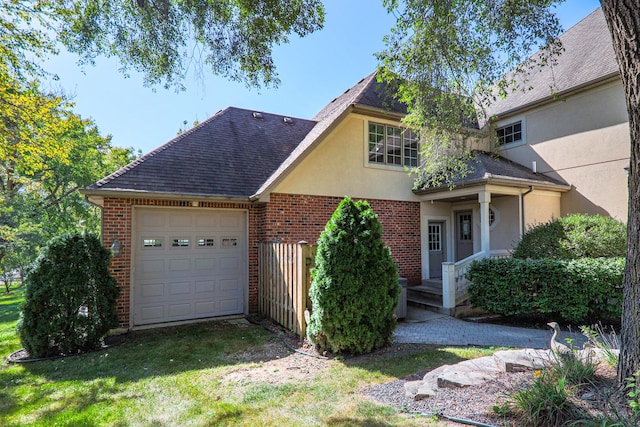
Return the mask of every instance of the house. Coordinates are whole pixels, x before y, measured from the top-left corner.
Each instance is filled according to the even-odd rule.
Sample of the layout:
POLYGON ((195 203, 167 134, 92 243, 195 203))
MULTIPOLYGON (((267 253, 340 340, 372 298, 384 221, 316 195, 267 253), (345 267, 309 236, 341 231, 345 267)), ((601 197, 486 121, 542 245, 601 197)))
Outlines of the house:
POLYGON ((389 97, 385 87, 371 74, 336 98, 310 120, 235 108, 224 110, 111 175, 82 190, 90 202, 102 207, 104 244, 108 247, 117 241, 122 251, 112 259, 111 270, 121 289, 118 310, 121 326, 125 328, 257 311, 259 241, 315 242, 343 196, 368 200, 385 229, 383 237, 399 267, 399 273, 413 286, 434 278, 442 280, 442 309, 452 313, 459 298, 456 292, 470 259, 506 255, 528 225, 573 212, 601 213, 623 219, 626 211, 626 177, 624 167, 628 165, 629 138, 624 98, 603 13, 598 9, 562 36, 566 51, 554 68, 538 73, 534 91, 514 94, 493 106, 499 138, 498 155, 477 152, 471 173, 454 188, 423 188, 413 191, 413 180, 403 167, 418 164, 418 138, 400 124, 406 108, 389 97), (552 74, 555 78, 557 97, 550 97, 548 89, 552 74))

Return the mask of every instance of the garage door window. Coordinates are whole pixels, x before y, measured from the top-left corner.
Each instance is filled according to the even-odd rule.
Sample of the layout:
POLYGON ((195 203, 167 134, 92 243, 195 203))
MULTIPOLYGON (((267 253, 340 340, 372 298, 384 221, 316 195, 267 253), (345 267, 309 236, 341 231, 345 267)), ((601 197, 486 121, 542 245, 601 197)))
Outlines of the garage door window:
POLYGON ((198 247, 215 247, 215 239, 211 238, 202 238, 198 239, 198 247))
POLYGON ((153 248, 162 247, 162 239, 149 239, 145 238, 144 240, 143 238, 143 247, 146 248, 153 248))
POLYGON ((226 238, 222 238, 222 246, 225 247, 234 247, 238 245, 238 239, 234 237, 224 237, 226 238))
POLYGON ((173 239, 172 247, 189 247, 189 239, 184 238, 181 238, 177 239, 173 239))

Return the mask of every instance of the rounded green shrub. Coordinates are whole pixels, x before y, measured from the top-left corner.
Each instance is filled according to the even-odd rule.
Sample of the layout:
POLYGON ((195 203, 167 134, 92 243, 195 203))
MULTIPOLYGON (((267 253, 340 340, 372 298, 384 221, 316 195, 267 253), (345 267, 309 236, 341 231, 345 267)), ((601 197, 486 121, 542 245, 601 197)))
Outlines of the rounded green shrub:
POLYGON ((531 228, 525 233, 513 252, 513 257, 524 259, 541 259, 545 258, 562 259, 597 258, 604 257, 626 257, 626 241, 627 233, 625 224, 612 218, 599 215, 573 214, 536 225, 531 228))
POLYGON ((310 292, 312 303, 312 312, 307 329, 307 336, 319 351, 344 352, 354 354, 368 353, 391 342, 396 324, 394 316, 400 293, 398 282, 397 267, 392 258, 389 248, 385 247, 381 238, 382 228, 374 212, 366 201, 353 202, 348 196, 340 203, 319 239, 310 292))
POLYGON ((514 315, 543 315, 550 319, 562 319, 575 324, 594 323, 619 319, 621 314, 622 291, 621 287, 625 264, 625 258, 586 258, 571 260, 543 259, 521 259, 511 258, 495 259, 488 258, 472 263, 465 276, 472 282, 468 289, 471 305, 495 313, 509 316, 514 315))
POLYGON ((103 248, 98 238, 91 235, 66 235, 51 240, 44 248, 26 277, 26 294, 17 329, 22 344, 31 357, 45 357, 70 354, 99 348, 105 336, 110 328, 117 326, 116 302, 119 291, 115 280, 109 273, 108 269, 110 254, 108 250, 103 248))

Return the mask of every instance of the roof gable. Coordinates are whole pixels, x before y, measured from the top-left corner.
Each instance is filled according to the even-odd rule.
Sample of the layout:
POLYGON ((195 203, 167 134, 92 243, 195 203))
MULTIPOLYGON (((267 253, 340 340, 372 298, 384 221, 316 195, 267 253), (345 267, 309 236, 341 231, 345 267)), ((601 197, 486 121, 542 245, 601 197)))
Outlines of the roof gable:
POLYGON ((264 113, 256 114, 252 111, 230 107, 219 112, 199 125, 175 138, 104 179, 87 188, 87 190, 106 190, 198 195, 247 198, 256 192, 260 186, 289 155, 316 123, 310 120, 287 118, 279 115, 264 113))

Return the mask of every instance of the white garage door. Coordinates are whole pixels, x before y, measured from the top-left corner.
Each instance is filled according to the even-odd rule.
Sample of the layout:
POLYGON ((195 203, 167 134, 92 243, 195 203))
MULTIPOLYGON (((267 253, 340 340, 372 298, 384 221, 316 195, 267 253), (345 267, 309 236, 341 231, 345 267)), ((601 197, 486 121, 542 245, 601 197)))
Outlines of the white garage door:
POLYGON ((135 262, 133 293, 134 325, 141 325, 243 313, 244 308, 244 291, 247 278, 246 221, 245 212, 193 209, 135 208, 135 262))

